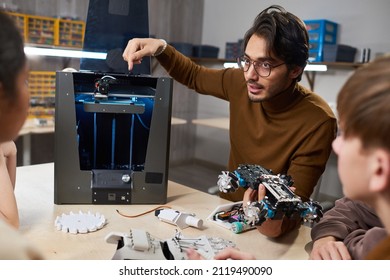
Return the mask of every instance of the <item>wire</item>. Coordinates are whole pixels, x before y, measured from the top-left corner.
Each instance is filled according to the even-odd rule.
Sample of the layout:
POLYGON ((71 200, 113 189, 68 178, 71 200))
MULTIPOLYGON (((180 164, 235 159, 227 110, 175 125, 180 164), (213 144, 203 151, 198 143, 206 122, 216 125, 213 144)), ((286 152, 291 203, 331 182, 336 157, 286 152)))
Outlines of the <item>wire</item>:
POLYGON ((167 205, 161 205, 163 206, 159 206, 145 212, 140 213, 135 215, 129 215, 121 213, 117 208, 116 211, 119 215, 120 215, 127 218, 134 218, 139 217, 143 215, 147 214, 156 210, 163 209, 167 209, 165 208, 171 209, 171 206, 167 205))
POLYGON ((141 124, 146 130, 150 130, 150 128, 146 126, 142 119, 141 118, 139 114, 136 114, 136 115, 138 118, 141 124))

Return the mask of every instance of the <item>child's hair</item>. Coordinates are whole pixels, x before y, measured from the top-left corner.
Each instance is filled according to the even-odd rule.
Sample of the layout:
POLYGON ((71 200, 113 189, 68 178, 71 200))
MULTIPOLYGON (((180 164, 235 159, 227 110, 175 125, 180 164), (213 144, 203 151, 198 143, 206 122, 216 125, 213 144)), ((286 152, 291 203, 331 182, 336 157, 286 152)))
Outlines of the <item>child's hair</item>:
POLYGON ((14 94, 16 90, 16 78, 18 73, 22 70, 26 63, 26 57, 24 51, 24 46, 23 39, 19 30, 16 26, 12 18, 1 10, 0 11, 0 57, 0 84, 9 98, 16 95, 14 94))
POLYGON ((340 123, 345 137, 357 137, 361 139, 365 148, 376 147, 386 148, 390 152, 390 55, 376 60, 358 69, 348 80, 342 88, 339 94, 337 102, 337 107, 340 123))

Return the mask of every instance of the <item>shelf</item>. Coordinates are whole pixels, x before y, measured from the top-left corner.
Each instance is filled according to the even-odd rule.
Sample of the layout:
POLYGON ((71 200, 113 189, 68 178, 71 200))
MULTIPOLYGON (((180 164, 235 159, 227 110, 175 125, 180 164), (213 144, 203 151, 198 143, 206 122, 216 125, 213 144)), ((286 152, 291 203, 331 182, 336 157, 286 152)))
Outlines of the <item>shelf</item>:
POLYGON ((73 20, 25 14, 7 12, 14 20, 26 43, 31 43, 41 45, 64 46, 81 48, 83 45, 85 30, 85 21, 73 20))
POLYGON ((364 65, 364 63, 360 63, 346 62, 319 62, 315 63, 311 63, 309 64, 316 65, 325 65, 332 68, 349 68, 347 69, 354 68, 358 68, 364 65))
MULTIPOLYGON (((319 65, 326 65, 332 67, 348 67, 348 68, 352 67, 356 68, 361 66, 365 63, 344 62, 313 62, 308 64, 319 65)), ((189 57, 195 62, 200 62, 205 63, 205 62, 222 64, 226 62, 236 62, 236 60, 234 59, 215 58, 199 57, 189 57)))
POLYGON ((59 22, 59 40, 58 45, 61 46, 71 47, 78 48, 82 48, 83 46, 83 42, 85 30, 85 23, 82 21, 68 20, 60 19, 59 22))
POLYGON ((171 125, 177 125, 186 124, 187 122, 187 120, 174 117, 172 117, 171 120, 171 125))
POLYGON ((229 59, 211 58, 194 57, 190 57, 191 60, 197 63, 205 63, 222 64, 227 62, 230 63, 234 63, 237 61, 233 59, 229 59))
POLYGON ((25 121, 25 122, 22 128, 19 133, 19 136, 30 134, 35 134, 50 133, 54 133, 54 120, 46 120, 48 121, 44 124, 39 124, 39 119, 29 118, 25 121))
MULTIPOLYGON (((317 62, 313 63, 307 63, 310 65, 325 65, 332 68, 343 68, 348 69, 355 68, 355 69, 360 67, 365 64, 364 63, 360 63, 342 62, 317 62)), ((234 63, 237 61, 233 59, 209 58, 195 57, 191 57, 191 61, 192 60, 197 63, 210 63, 217 64, 230 63, 234 63)))
POLYGON ((53 71, 29 71, 28 86, 30 95, 30 99, 29 118, 38 118, 53 119, 54 117, 55 90, 56 73, 53 71))
MULTIPOLYGON (((314 63, 308 63, 308 65, 324 65, 328 67, 328 68, 341 69, 350 70, 354 70, 364 65, 364 63, 360 63, 340 62, 316 62, 314 63)), ((232 59, 209 58, 193 57, 191 57, 191 60, 199 64, 218 64, 231 63, 235 63, 236 61, 232 59)), ((304 73, 308 81, 310 89, 313 91, 314 89, 316 73, 320 71, 304 71, 304 73)))
MULTIPOLYGON (((315 63, 309 63, 312 65, 325 65, 329 68, 338 69, 350 70, 354 70, 364 65, 364 63, 359 63, 341 62, 319 62, 315 63)), ((313 92, 315 84, 315 79, 317 72, 318 71, 304 71, 304 73, 308 81, 310 88, 313 92)))

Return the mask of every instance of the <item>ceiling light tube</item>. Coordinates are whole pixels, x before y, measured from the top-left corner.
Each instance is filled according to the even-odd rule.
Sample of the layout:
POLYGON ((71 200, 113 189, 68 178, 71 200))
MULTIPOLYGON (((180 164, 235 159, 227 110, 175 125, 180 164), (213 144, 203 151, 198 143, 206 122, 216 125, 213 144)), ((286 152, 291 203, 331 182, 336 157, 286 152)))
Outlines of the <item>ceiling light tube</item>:
POLYGON ((319 64, 307 64, 304 70, 305 71, 327 71, 327 65, 319 64))
POLYGON ((102 59, 102 60, 106 59, 107 54, 106 53, 96 52, 89 52, 77 50, 71 50, 61 49, 49 48, 29 47, 25 47, 24 50, 26 55, 52 56, 57 57, 83 58, 98 59, 102 59))
POLYGON ((236 63, 238 62, 226 62, 223 64, 224 68, 239 68, 238 64, 236 63))

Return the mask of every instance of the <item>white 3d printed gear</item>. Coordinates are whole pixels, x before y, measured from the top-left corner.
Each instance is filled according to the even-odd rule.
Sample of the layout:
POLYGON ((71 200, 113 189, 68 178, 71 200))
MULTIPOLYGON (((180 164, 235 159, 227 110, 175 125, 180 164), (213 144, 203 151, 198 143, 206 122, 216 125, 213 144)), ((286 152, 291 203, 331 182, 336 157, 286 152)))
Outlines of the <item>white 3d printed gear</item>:
POLYGON ((98 230, 102 228, 106 223, 105 217, 99 213, 94 214, 90 213, 92 212, 84 213, 80 210, 79 213, 75 213, 71 212, 68 214, 62 214, 61 216, 57 216, 55 220, 54 224, 57 230, 73 234, 93 232, 98 230))

